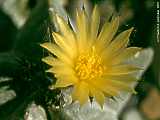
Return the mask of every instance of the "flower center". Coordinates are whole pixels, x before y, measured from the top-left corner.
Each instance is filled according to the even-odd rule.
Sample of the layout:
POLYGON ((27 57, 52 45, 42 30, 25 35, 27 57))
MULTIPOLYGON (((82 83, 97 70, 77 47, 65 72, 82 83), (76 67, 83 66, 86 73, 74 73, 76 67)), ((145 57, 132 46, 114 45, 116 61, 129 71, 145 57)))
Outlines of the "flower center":
POLYGON ((95 48, 93 47, 90 53, 91 54, 83 54, 78 57, 75 68, 76 73, 80 80, 93 79, 93 78, 101 76, 104 72, 105 67, 102 65, 102 61, 100 57, 95 53, 95 48))

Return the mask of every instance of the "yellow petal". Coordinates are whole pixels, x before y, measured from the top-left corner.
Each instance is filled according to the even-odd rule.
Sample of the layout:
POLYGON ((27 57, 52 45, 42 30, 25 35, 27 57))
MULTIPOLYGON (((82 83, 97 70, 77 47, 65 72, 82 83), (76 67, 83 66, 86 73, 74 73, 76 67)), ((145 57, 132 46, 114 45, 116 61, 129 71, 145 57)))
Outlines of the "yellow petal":
POLYGON ((58 78, 55 85, 54 84, 54 88, 61 88, 59 87, 63 88, 61 87, 67 87, 73 85, 77 83, 77 78, 72 76, 73 77, 69 76, 62 76, 58 77, 58 78))
POLYGON ((77 29, 78 30, 77 33, 77 38, 78 46, 80 53, 82 50, 83 52, 86 47, 87 49, 88 44, 87 46, 88 40, 87 42, 88 34, 88 28, 89 30, 87 15, 86 15, 84 10, 80 11, 77 11, 76 21, 77 29))
POLYGON ((109 42, 110 43, 117 31, 119 26, 119 17, 115 18, 112 22, 111 20, 111 23, 106 22, 104 26, 103 26, 101 31, 99 35, 95 45, 99 48, 100 48, 100 50, 104 49, 104 47, 108 46, 109 42))
POLYGON ((60 75, 65 75, 63 74, 68 75, 74 75, 75 73, 75 72, 72 68, 68 67, 66 67, 66 66, 62 64, 63 65, 58 66, 58 65, 51 68, 46 71, 47 72, 54 73, 60 75))
POLYGON ((73 45, 75 44, 71 45, 68 44, 66 39, 68 38, 66 38, 61 35, 57 33, 53 32, 52 34, 57 45, 62 49, 63 49, 64 53, 65 51, 66 53, 67 54, 73 58, 74 58, 77 50, 75 49, 77 49, 76 46, 73 45))
POLYGON ((98 90, 96 90, 92 88, 91 91, 92 96, 93 94, 93 98, 94 96, 97 102, 98 102, 101 107, 102 109, 105 101, 105 97, 103 93, 97 89, 98 90))
POLYGON ((126 47, 127 47, 129 39, 129 37, 133 29, 133 28, 130 29, 125 31, 121 33, 112 41, 110 45, 107 46, 101 54, 102 57, 103 55, 103 59, 106 60, 110 61, 110 59, 113 59, 111 58, 117 54, 118 51, 118 53, 122 52, 122 50, 126 47))
POLYGON ((56 48, 54 48, 52 43, 46 42, 42 44, 39 45, 42 47, 46 49, 53 54, 56 54, 54 53, 55 49, 56 48))
POLYGON ((61 35, 57 33, 53 32, 52 34, 54 39, 55 39, 56 44, 60 47, 65 48, 66 48, 67 51, 69 49, 70 51, 69 45, 66 40, 65 37, 64 37, 61 35))
POLYGON ((72 95, 73 100, 78 100, 81 106, 85 104, 88 100, 89 96, 89 89, 87 84, 82 81, 78 83, 74 86, 74 89, 72 95))
POLYGON ((106 77, 106 84, 107 84, 113 87, 117 90, 120 91, 126 91, 131 92, 135 91, 133 90, 131 85, 133 85, 126 82, 127 83, 123 82, 122 82, 118 80, 107 79, 106 77))
POLYGON ((96 39, 97 37, 99 27, 100 21, 100 17, 99 13, 98 8, 96 5, 93 10, 92 16, 91 19, 91 29, 90 27, 91 35, 91 39, 90 37, 91 41, 92 41, 96 39))
POLYGON ((134 57, 134 55, 140 51, 141 51, 141 48, 137 47, 131 47, 124 49, 120 54, 118 51, 118 55, 113 58, 112 59, 111 64, 113 65, 118 64, 127 60, 132 57, 134 57))
POLYGON ((42 58, 42 61, 49 65, 53 66, 55 64, 55 60, 56 61, 58 60, 52 56, 48 56, 44 58, 42 58))
POLYGON ((110 50, 114 50, 115 51, 125 47, 127 47, 129 40, 130 35, 133 29, 134 28, 130 28, 130 29, 123 32, 118 35, 113 41, 113 43, 112 41, 109 47, 112 49, 110 50))
POLYGON ((139 70, 142 70, 142 68, 132 65, 124 64, 125 65, 120 65, 114 66, 108 69, 106 69, 105 75, 118 75, 129 74, 135 72, 139 70))
POLYGON ((126 74, 122 75, 105 75, 101 77, 106 77, 104 78, 109 79, 123 82, 130 83, 134 82, 138 79, 132 75, 126 74))
POLYGON ((108 85, 105 80, 106 79, 98 78, 94 80, 87 80, 87 83, 93 88, 97 90, 99 90, 103 92, 108 96, 114 96, 118 95, 118 91, 113 87, 108 85))
POLYGON ((64 53, 59 47, 52 43, 47 42, 39 45, 43 46, 42 47, 46 49, 50 52, 55 55, 61 60, 69 64, 69 65, 73 65, 72 61, 68 56, 67 57, 65 53, 64 55, 64 53))
POLYGON ((72 45, 76 46, 76 42, 75 38, 74 33, 64 19, 57 15, 56 14, 57 21, 61 32, 64 37, 68 39, 65 40, 71 45, 72 45))

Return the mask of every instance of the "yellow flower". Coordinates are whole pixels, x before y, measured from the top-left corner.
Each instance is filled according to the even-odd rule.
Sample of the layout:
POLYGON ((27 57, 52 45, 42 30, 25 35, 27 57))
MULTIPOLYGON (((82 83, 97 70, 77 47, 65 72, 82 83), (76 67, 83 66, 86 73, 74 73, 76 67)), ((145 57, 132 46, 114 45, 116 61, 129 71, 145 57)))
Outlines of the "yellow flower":
POLYGON ((53 73, 57 79, 56 84, 53 86, 56 88, 62 88, 70 86, 73 86, 73 91, 72 96, 73 100, 78 100, 81 105, 82 105, 88 101, 89 97, 94 97, 97 102, 102 106, 103 106, 106 97, 116 96, 122 91, 129 91, 133 93, 134 89, 131 84, 137 79, 133 76, 133 72, 141 69, 139 67, 128 63, 127 60, 135 55, 141 49, 137 47, 126 47, 129 41, 129 37, 133 29, 133 28, 127 30, 115 36, 119 26, 119 17, 117 17, 110 22, 106 22, 99 31, 100 17, 98 10, 96 5, 91 16, 87 16, 85 10, 77 11, 76 18, 76 27, 74 30, 60 17, 56 15, 58 25, 60 30, 59 33, 53 32, 53 37, 55 41, 51 43, 47 42, 40 45, 51 53, 55 56, 49 56, 41 59, 46 63, 52 67, 46 71, 53 73))

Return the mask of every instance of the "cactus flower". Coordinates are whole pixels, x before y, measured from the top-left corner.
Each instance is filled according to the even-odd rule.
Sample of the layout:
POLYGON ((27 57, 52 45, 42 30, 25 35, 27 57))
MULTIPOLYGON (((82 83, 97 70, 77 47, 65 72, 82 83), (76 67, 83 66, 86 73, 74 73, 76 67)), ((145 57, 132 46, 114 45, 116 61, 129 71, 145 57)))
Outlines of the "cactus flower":
POLYGON ((129 38, 133 28, 131 28, 120 33, 118 35, 116 34, 119 26, 119 17, 114 17, 111 21, 107 21, 102 25, 101 30, 99 26, 100 22, 100 16, 97 5, 95 6, 91 15, 92 16, 87 16, 85 9, 81 10, 77 10, 76 15, 76 24, 74 30, 69 23, 68 23, 62 18, 57 15, 56 16, 57 21, 59 29, 59 32, 53 32, 54 42, 50 42, 42 43, 41 46, 47 50, 55 56, 49 56, 41 59, 46 63, 52 67, 46 72, 53 73, 57 79, 56 83, 54 84, 54 88, 65 88, 71 86, 73 87, 72 95, 73 101, 79 101, 80 105, 82 105, 88 101, 90 97, 94 98, 102 107, 106 98, 117 96, 121 91, 134 92, 134 88, 132 86, 136 79, 133 75, 134 72, 141 70, 140 66, 136 66, 127 62, 126 61, 142 49, 135 47, 128 47, 129 38))

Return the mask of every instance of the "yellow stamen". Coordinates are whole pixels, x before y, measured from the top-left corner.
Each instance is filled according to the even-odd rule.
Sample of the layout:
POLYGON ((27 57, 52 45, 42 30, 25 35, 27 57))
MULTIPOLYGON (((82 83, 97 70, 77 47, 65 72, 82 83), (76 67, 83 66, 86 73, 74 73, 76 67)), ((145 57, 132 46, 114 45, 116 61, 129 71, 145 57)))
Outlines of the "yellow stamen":
POLYGON ((90 51, 88 54, 81 54, 78 58, 76 62, 75 70, 77 74, 77 75, 81 81, 82 80, 93 79, 93 78, 101 76, 103 73, 105 68, 102 64, 102 62, 101 58, 97 55, 95 51, 95 47, 92 47, 91 53, 90 51))

